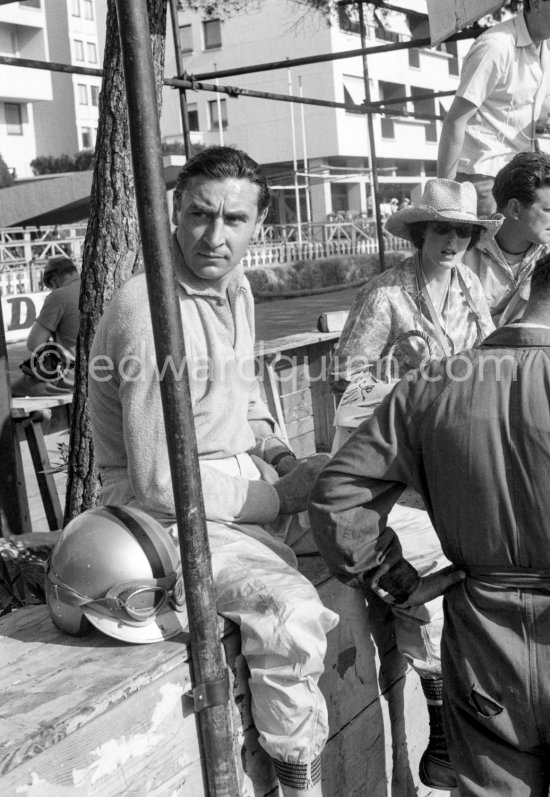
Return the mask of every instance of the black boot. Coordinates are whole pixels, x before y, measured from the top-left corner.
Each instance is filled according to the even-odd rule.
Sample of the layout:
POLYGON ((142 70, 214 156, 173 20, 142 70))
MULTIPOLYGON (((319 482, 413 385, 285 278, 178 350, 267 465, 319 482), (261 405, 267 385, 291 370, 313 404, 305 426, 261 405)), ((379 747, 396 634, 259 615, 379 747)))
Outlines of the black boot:
POLYGON ((421 678, 421 684, 428 708, 430 725, 430 736, 428 746, 421 758, 419 766, 419 773, 420 781, 426 786, 436 789, 449 790, 457 786, 456 776, 449 758, 443 724, 443 683, 441 679, 432 680, 425 678, 421 678))

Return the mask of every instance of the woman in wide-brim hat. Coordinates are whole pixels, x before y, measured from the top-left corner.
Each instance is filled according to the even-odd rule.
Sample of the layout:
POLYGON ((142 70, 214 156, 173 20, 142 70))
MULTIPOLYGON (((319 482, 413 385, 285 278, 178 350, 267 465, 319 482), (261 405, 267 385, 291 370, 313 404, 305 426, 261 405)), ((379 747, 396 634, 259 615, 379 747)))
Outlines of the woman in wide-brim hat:
MULTIPOLYGON (((474 186, 468 182, 460 183, 445 179, 432 179, 427 182, 420 203, 398 211, 387 220, 385 228, 388 233, 411 241, 417 250, 411 257, 370 280, 355 299, 337 347, 331 370, 331 383, 335 392, 342 392, 350 381, 381 360, 399 336, 406 332, 418 331, 429 340, 431 356, 440 357, 451 355, 476 345, 495 328, 479 280, 462 262, 465 252, 481 239, 493 237, 503 222, 497 218, 478 218, 476 211, 477 197, 474 186)), ((421 364, 427 355, 427 347, 422 338, 411 336, 398 345, 393 354, 395 361, 394 373, 400 376, 421 364)))

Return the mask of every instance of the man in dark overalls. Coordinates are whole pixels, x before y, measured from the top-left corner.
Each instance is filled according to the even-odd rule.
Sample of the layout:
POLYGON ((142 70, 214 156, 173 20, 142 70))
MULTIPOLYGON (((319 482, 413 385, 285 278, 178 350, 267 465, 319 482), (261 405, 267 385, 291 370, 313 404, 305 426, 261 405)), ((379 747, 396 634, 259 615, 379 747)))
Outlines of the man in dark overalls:
POLYGON ((445 592, 445 620, 442 645, 445 722, 451 760, 458 778, 460 794, 470 797, 547 797, 550 784, 550 486, 550 256, 539 261, 532 274, 531 294, 521 321, 495 330, 479 347, 413 372, 403 379, 370 419, 359 427, 320 474, 312 496, 310 515, 316 540, 333 573, 351 586, 373 588, 390 603, 412 606, 445 592), (386 524, 388 513, 407 484, 421 493, 445 554, 455 567, 421 578, 404 558, 395 533, 386 524))

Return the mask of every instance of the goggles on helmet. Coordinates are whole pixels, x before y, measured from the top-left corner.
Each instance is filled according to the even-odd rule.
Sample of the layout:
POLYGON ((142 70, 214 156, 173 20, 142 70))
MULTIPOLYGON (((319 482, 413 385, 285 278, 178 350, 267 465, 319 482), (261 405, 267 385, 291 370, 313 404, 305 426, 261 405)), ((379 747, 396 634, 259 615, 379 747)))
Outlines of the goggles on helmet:
POLYGON ((94 609, 102 614, 109 616, 116 615, 118 619, 130 625, 146 625, 168 604, 174 611, 184 611, 185 605, 181 567, 164 577, 156 579, 142 579, 121 582, 112 586, 103 597, 95 598, 84 595, 61 581, 52 570, 51 561, 48 561, 46 567, 46 578, 49 589, 54 598, 70 606, 94 609))

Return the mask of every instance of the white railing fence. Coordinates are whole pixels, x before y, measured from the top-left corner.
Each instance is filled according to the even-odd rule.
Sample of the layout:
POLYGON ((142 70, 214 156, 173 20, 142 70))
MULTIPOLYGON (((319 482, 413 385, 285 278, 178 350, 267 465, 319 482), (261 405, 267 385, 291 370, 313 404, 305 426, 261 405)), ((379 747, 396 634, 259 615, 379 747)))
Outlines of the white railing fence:
MULTIPOLYGON (((245 266, 253 268, 342 255, 369 254, 378 252, 375 222, 368 220, 349 221, 294 225, 265 225, 257 242, 251 246, 244 260, 245 266)), ((37 292, 43 289, 42 276, 47 258, 58 255, 66 255, 72 258, 77 266, 81 265, 83 247, 86 227, 57 226, 37 228, 12 228, 0 229, 0 295, 37 292)), ((411 245, 405 240, 385 234, 385 248, 389 251, 410 249, 411 245)))

